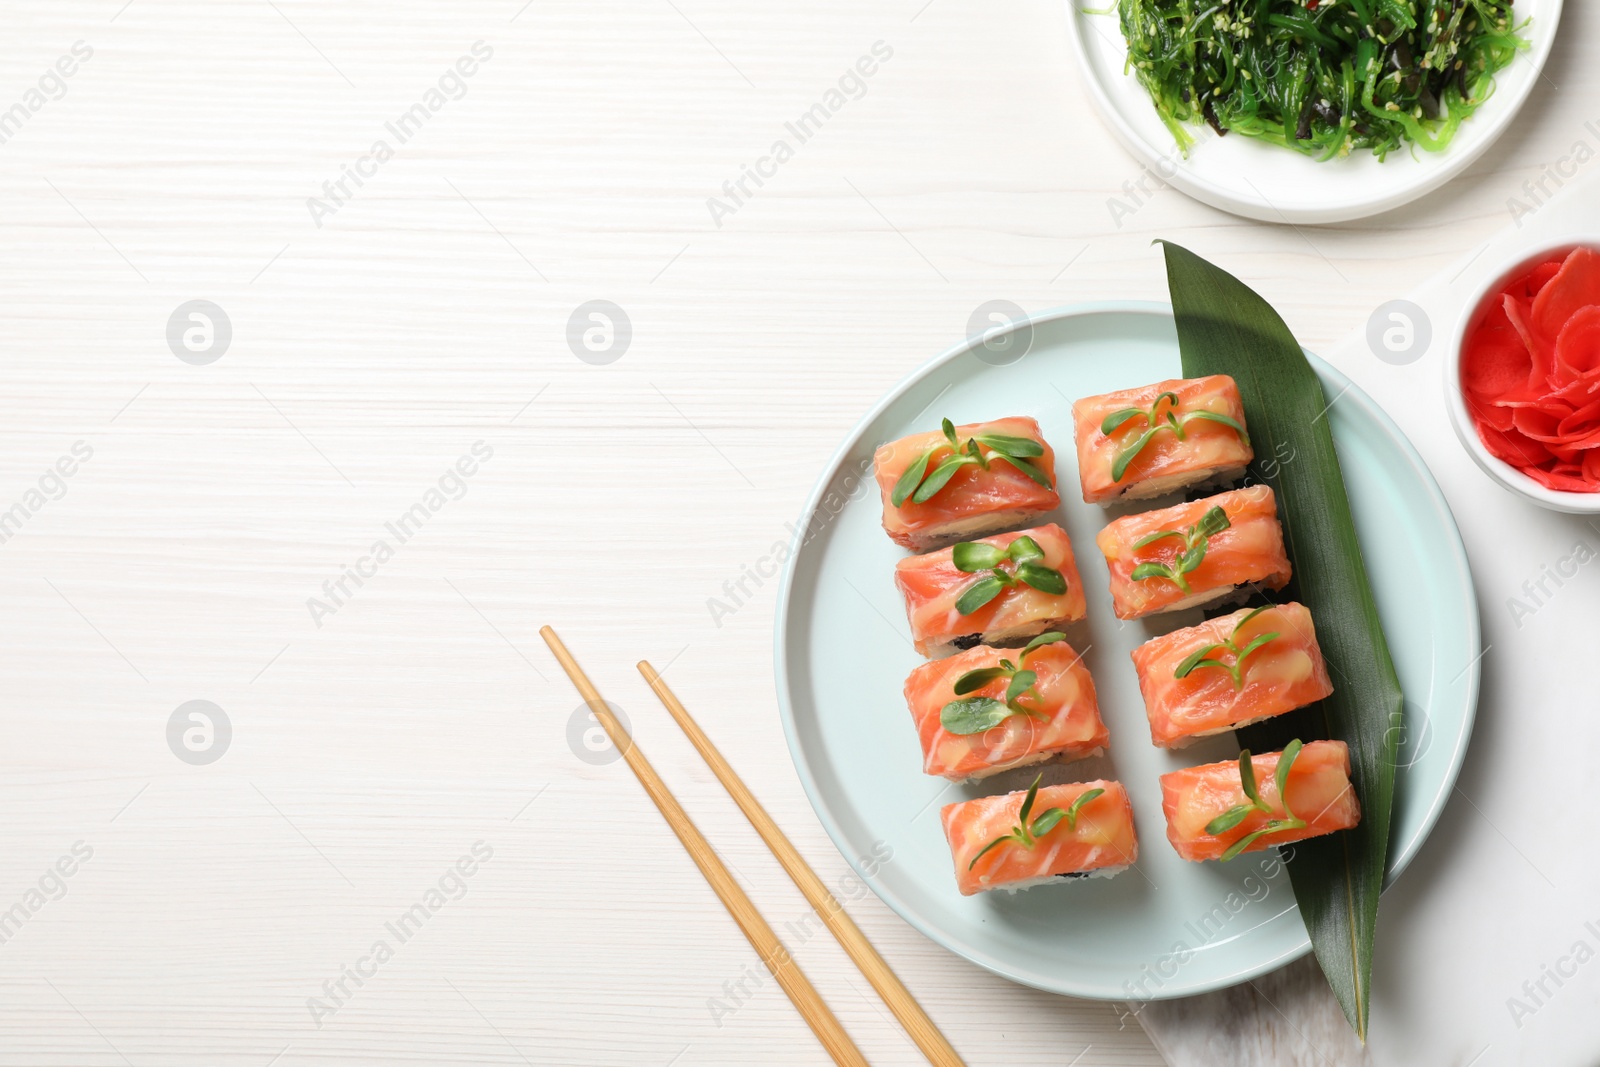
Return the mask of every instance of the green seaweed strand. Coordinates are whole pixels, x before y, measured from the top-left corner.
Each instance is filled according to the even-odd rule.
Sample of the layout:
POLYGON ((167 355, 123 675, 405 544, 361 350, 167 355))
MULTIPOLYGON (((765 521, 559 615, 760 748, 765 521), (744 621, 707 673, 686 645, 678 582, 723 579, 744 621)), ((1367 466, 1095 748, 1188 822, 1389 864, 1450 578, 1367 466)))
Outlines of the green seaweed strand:
POLYGON ((1381 158, 1400 148, 1444 151, 1461 125, 1493 94, 1495 78, 1528 45, 1514 19, 1512 0, 1324 0, 1312 7, 1306 0, 1118 0, 1116 9, 1128 47, 1128 66, 1150 93, 1159 116, 1185 154, 1195 142, 1194 127, 1200 125, 1280 144, 1319 160, 1329 160, 1367 149, 1381 158))

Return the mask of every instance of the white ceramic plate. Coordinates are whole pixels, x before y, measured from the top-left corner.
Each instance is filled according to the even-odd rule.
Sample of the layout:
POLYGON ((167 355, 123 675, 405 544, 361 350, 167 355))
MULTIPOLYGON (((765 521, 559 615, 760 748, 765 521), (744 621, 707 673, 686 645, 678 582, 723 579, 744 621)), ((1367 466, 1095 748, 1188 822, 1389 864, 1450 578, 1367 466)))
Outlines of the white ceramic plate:
MULTIPOLYGON (((1243 981, 1301 955, 1310 947, 1286 876, 1269 851, 1222 864, 1182 862, 1166 840, 1158 776, 1165 771, 1237 755, 1232 735, 1210 738, 1176 754, 1153 747, 1129 652, 1152 633, 1200 621, 1199 611, 1172 615, 1163 623, 1118 623, 1110 609, 1106 567, 1092 540, 1108 516, 1078 495, 1069 402, 1080 397, 1181 375, 1171 311, 1162 305, 1122 303, 1062 309, 1030 319, 1031 347, 1020 362, 998 367, 977 357, 981 342, 965 342, 913 374, 868 414, 829 464, 807 506, 802 544, 787 564, 779 600, 775 656, 780 707, 794 762, 818 815, 839 848, 884 901, 934 941, 1007 978, 1053 992, 1106 999, 1154 999, 1192 994, 1243 981), (944 803, 1026 787, 1036 770, 1011 771, 975 785, 954 785, 922 774, 920 746, 900 689, 918 662, 891 573, 904 552, 885 536, 869 462, 876 444, 952 419, 958 423, 1011 414, 1035 416, 1055 448, 1064 505, 1053 516, 1072 538, 1088 598, 1089 618, 1069 633, 1091 670, 1112 741, 1108 756, 1046 769, 1046 782, 1111 777, 1125 782, 1132 798, 1141 854, 1136 868, 1109 880, 1075 881, 1019 893, 960 897, 937 809, 944 803)), ((1374 591, 1407 701, 1393 824, 1391 878, 1413 858, 1448 798, 1467 746, 1476 699, 1479 640, 1476 605, 1459 533, 1432 477, 1402 434, 1362 392, 1321 361, 1314 361, 1332 405, 1328 411, 1374 591)))
MULTIPOLYGON (((1125 147, 1161 179, 1202 202, 1238 215, 1269 222, 1330 223, 1366 217, 1402 206, 1448 182, 1481 156, 1511 123, 1543 71, 1559 22, 1563 0, 1515 0, 1519 19, 1532 18, 1524 32, 1531 46, 1497 76, 1496 93, 1460 128, 1449 147, 1440 152, 1394 152, 1382 163, 1367 152, 1321 163, 1287 149, 1240 136, 1219 137, 1203 126, 1193 129, 1198 142, 1185 158, 1157 114, 1148 93, 1125 68, 1127 50, 1112 0, 1085 5, 1099 9, 1112 2, 1112 12, 1093 15, 1079 5, 1087 0, 1065 0, 1075 56, 1102 116, 1125 147)), ((1157 186, 1145 178, 1146 193, 1157 186)))

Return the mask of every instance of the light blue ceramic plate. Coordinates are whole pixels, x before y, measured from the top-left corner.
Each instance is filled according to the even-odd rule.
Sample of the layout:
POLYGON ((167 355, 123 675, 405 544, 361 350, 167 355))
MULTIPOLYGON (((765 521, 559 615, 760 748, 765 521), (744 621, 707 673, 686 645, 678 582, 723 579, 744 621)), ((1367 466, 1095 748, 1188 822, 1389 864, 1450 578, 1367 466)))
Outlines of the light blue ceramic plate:
MULTIPOLYGON (((1241 982, 1301 956, 1310 946, 1286 875, 1270 850, 1223 864, 1181 862, 1166 840, 1158 776, 1165 771, 1237 755, 1232 735, 1211 738, 1177 754, 1153 748, 1129 652, 1149 635, 1199 621, 1198 611, 1150 625, 1116 621, 1110 606, 1105 565, 1092 540, 1107 515, 1078 497, 1070 403, 1080 397, 1182 375, 1173 320, 1163 305, 1124 303, 1073 307, 1033 317, 1031 346, 1021 361, 1002 366, 972 338, 904 380, 864 419, 833 459, 807 504, 803 542, 786 567, 779 601, 776 640, 777 691, 792 756, 812 803, 837 846, 885 902, 929 938, 1001 976, 1052 992, 1103 999, 1155 999, 1193 994, 1241 982), (1070 533, 1088 592, 1089 619, 1069 636, 1086 655, 1112 739, 1108 756, 1047 769, 1046 783, 1107 777, 1124 781, 1132 797, 1141 852, 1136 868, 1109 880, 1072 881, 1019 893, 960 897, 937 811, 946 802, 1026 787, 1036 770, 1018 770, 975 785, 954 785, 923 775, 917 737, 901 693, 904 678, 921 660, 912 648, 891 569, 904 552, 883 534, 869 461, 876 444, 953 419, 957 423, 1013 414, 1033 415, 1056 448, 1063 506, 1053 518, 1070 533)), ((1471 579, 1456 525, 1431 475, 1401 432, 1373 402, 1330 366, 1312 359, 1333 405, 1328 410, 1368 568, 1407 702, 1394 819, 1390 880, 1413 858, 1451 793, 1468 742, 1477 694, 1480 639, 1471 579)))

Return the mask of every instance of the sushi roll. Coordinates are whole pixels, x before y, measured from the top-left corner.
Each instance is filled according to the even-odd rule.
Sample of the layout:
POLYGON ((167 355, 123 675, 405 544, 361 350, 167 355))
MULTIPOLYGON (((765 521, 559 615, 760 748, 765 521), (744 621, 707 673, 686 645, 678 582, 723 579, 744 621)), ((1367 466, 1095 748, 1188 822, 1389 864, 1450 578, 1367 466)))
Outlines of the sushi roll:
POLYGON ((1198 862, 1215 859, 1228 860, 1239 854, 1352 828, 1360 822, 1360 807, 1351 781, 1348 748, 1342 741, 1316 741, 1303 745, 1295 739, 1281 752, 1253 756, 1245 749, 1238 759, 1184 769, 1160 777, 1169 840, 1182 859, 1198 862))
POLYGON ((924 664, 912 671, 905 684, 905 696, 920 736, 926 773, 957 781, 983 778, 1001 771, 1054 759, 1073 760, 1101 753, 1110 736, 1100 716, 1094 684, 1081 658, 1059 632, 1037 636, 1020 654, 979 646, 949 658, 924 664))
POLYGON ((916 651, 933 659, 982 644, 994 646, 1021 645, 1037 635, 1085 618, 1087 602, 1068 535, 1058 525, 1053 524, 963 543, 931 553, 905 558, 897 563, 895 580, 903 595, 916 651))
POLYGON ((1223 484, 1240 479, 1253 457, 1241 398, 1235 381, 1225 374, 1168 381, 1081 399, 1073 405, 1078 463, 1083 499, 1089 503, 1108 503, 1120 499, 1145 499, 1201 483, 1223 484))
POLYGON ((1221 602, 1248 594, 1244 587, 1255 583, 1276 591, 1288 583, 1291 573, 1271 487, 1261 485, 1222 493, 1200 500, 1117 519, 1098 533, 1096 541, 1108 563, 1114 611, 1118 618, 1129 619, 1221 602))
POLYGON ((1297 602, 1236 611, 1147 641, 1131 652, 1155 745, 1170 748, 1183 747, 1194 739, 1220 733, 1293 710, 1329 696, 1333 689, 1308 609, 1297 602))
POLYGON ((963 896, 996 889, 1015 891, 1054 881, 1091 876, 1112 877, 1136 861, 1137 843, 1128 794, 1119 782, 1102 780, 1041 787, 1038 777, 1027 791, 979 798, 944 806, 940 815, 953 858, 958 888, 963 896))
POLYGON ((1058 507, 1061 499, 1055 485, 1055 455, 1033 418, 1012 417, 958 426, 944 419, 941 431, 913 435, 881 446, 874 455, 875 475, 883 501, 883 528, 896 543, 920 553, 1000 530, 1025 525, 1058 507))

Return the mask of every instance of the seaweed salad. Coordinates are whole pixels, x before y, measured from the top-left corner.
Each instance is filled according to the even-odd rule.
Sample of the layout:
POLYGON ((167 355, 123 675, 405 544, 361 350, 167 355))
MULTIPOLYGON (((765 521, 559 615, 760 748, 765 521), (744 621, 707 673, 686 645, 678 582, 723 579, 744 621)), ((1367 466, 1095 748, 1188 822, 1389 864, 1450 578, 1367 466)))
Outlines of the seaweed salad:
POLYGON ((1432 152, 1446 148, 1460 125, 1492 94, 1495 73, 1507 66, 1527 43, 1518 35, 1511 0, 1117 0, 1121 24, 1129 49, 1128 64, 1152 97, 1158 113, 1185 153, 1195 142, 1187 127, 1204 121, 1220 134, 1235 133, 1270 141, 1325 161, 1364 148, 1381 158, 1410 142, 1432 152))

